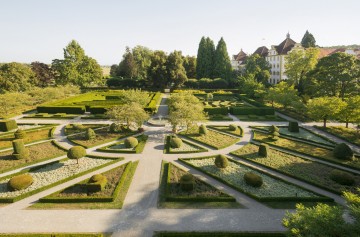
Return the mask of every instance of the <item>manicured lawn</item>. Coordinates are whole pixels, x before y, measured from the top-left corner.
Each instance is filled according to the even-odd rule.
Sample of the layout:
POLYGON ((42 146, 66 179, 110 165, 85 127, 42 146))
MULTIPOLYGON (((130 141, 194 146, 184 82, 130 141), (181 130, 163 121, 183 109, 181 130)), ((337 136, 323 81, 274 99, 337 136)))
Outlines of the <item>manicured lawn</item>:
POLYGON ((260 132, 254 132, 254 140, 266 143, 277 146, 281 148, 289 150, 303 154, 315 157, 326 160, 330 162, 341 164, 358 169, 360 169, 360 159, 356 159, 352 161, 345 161, 337 159, 333 156, 333 150, 329 149, 322 148, 315 145, 312 145, 280 137, 276 142, 269 138, 267 134, 260 132))
POLYGON ((273 149, 269 149, 268 156, 265 158, 258 155, 258 146, 253 144, 249 144, 231 153, 231 154, 275 170, 293 177, 316 185, 329 190, 340 194, 345 191, 357 192, 355 188, 360 186, 360 175, 354 175, 356 182, 353 186, 348 186, 339 184, 332 180, 330 177, 331 172, 336 169, 332 167, 296 156, 284 153, 273 149))
POLYGON ((142 153, 143 150, 146 144, 146 143, 148 136, 146 135, 141 135, 136 137, 138 140, 138 144, 136 147, 132 148, 126 148, 124 141, 122 141, 97 149, 97 151, 113 153, 142 153))
POLYGON ((85 132, 86 129, 89 128, 95 129, 103 127, 109 127, 109 125, 107 124, 81 124, 82 128, 83 129, 77 129, 73 127, 73 124, 68 124, 67 126, 66 124, 64 131, 67 136, 78 133, 85 132))
POLYGON ((201 147, 196 145, 196 144, 189 142, 183 139, 182 140, 182 146, 179 148, 172 148, 170 145, 170 141, 171 137, 169 136, 168 135, 165 139, 165 146, 164 153, 169 154, 176 154, 193 153, 204 152, 209 151, 206 149, 201 147))
POLYGON ((234 144, 240 140, 239 138, 232 136, 223 134, 210 129, 208 129, 208 134, 204 135, 202 135, 198 134, 198 128, 191 128, 193 129, 189 129, 188 133, 184 132, 179 133, 186 137, 214 148, 217 149, 221 149, 229 146, 234 144))
POLYGON ((0 173, 2 173, 6 171, 18 168, 28 165, 60 156, 64 155, 67 153, 65 151, 61 149, 56 146, 50 141, 34 145, 29 146, 25 147, 29 150, 29 157, 25 159, 18 160, 13 158, 12 155, 13 151, 9 151, 1 152, 0 155, 0 173))
POLYGON ((239 126, 236 127, 238 128, 234 131, 231 131, 229 128, 229 126, 208 126, 209 128, 217 130, 223 132, 233 135, 239 136, 242 137, 243 135, 243 131, 241 127, 239 126))
POLYGON ((333 135, 348 141, 357 145, 360 146, 360 132, 353 128, 347 128, 343 126, 329 126, 325 128, 316 126, 316 128, 327 132, 332 134, 333 135))
POLYGON ((163 162, 162 167, 161 180, 161 184, 159 196, 159 207, 164 208, 238 208, 242 206, 237 203, 235 199, 225 193, 220 191, 214 187, 204 182, 197 178, 195 178, 195 187, 193 191, 189 192, 184 191, 181 189, 179 181, 182 175, 189 173, 168 162, 163 162))

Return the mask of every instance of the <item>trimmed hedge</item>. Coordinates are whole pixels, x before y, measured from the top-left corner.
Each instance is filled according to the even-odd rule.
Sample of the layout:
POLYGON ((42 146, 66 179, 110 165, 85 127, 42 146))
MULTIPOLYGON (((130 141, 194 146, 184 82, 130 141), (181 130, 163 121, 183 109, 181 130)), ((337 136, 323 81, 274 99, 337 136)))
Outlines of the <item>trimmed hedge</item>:
POLYGON ((345 143, 341 143, 337 145, 336 145, 333 151, 334 157, 341 160, 352 160, 354 157, 354 153, 350 147, 346 144, 345 143))
POLYGON ((180 179, 180 186, 183 191, 185 191, 189 192, 193 190, 195 186, 195 177, 194 179, 193 175, 189 174, 184 174, 180 179))
POLYGON ((258 155, 262 157, 267 157, 268 152, 269 150, 269 146, 267 144, 261 143, 263 144, 260 144, 258 152, 258 155))
POLYGON ((153 114, 155 114, 158 110, 158 106, 156 105, 160 104, 161 100, 161 95, 163 95, 159 92, 156 92, 148 104, 144 109, 144 110, 153 114))
POLYGON ((216 115, 214 114, 228 115, 229 111, 229 108, 227 107, 216 107, 214 108, 204 108, 204 112, 208 113, 208 115, 216 115))
POLYGON ((98 192, 104 190, 105 187, 107 183, 108 182, 106 177, 101 174, 96 174, 91 177, 86 185, 87 191, 90 192, 98 192))
POLYGON ((199 134, 204 135, 206 135, 208 132, 206 125, 203 124, 199 126, 199 134))
POLYGON ((289 124, 288 129, 290 132, 299 133, 299 127, 298 122, 294 121, 290 121, 289 124))
POLYGON ((195 144, 189 142, 185 140, 182 140, 183 143, 188 144, 197 148, 198 148, 198 150, 192 151, 177 151, 175 152, 171 150, 170 142, 171 136, 167 136, 165 139, 165 146, 164 153, 169 154, 181 154, 194 153, 207 152, 208 150, 202 147, 198 146, 195 144))
POLYGON ((26 132, 25 131, 21 129, 17 129, 17 130, 14 134, 15 139, 22 139, 26 137, 26 132))
POLYGON ((180 138, 176 137, 172 137, 170 140, 170 146, 173 148, 180 148, 182 145, 182 140, 180 138))
POLYGON ((104 114, 106 113, 108 109, 107 107, 97 106, 91 106, 87 109, 86 110, 86 111, 91 113, 92 114, 104 114))
POLYGON ((244 179, 246 183, 247 184, 253 187, 261 187, 263 183, 262 177, 252 172, 248 172, 244 174, 244 179))
POLYGON ((224 155, 218 155, 217 157, 216 155, 215 162, 215 166, 221 169, 223 169, 227 167, 229 163, 228 158, 224 155))
POLYGON ((84 114, 86 110, 85 107, 86 106, 38 106, 37 108, 37 112, 40 113, 45 113, 54 114, 58 113, 75 114, 84 114))
POLYGON ((137 138, 133 137, 129 137, 125 139, 124 142, 126 148, 134 148, 138 145, 138 141, 137 138))
POLYGON ((21 174, 16 176, 15 176, 11 178, 8 182, 8 188, 13 191, 21 190, 25 189, 30 186, 33 182, 34 181, 31 175, 29 174, 21 174))
POLYGON ((0 122, 0 131, 2 132, 6 132, 17 128, 18 127, 16 121, 14 120, 3 120, 1 121, 0 122))
POLYGON ((334 181, 342 185, 353 185, 355 183, 355 179, 353 175, 347 172, 338 170, 333 170, 331 173, 330 178, 334 181))
POLYGON ((275 115, 275 111, 273 108, 265 107, 230 107, 230 113, 234 115, 257 115, 262 116, 271 115, 275 115))
POLYGON ((24 143, 22 139, 17 139, 12 141, 13 149, 14 150, 13 155, 18 160, 27 158, 29 156, 29 152, 27 148, 25 148, 24 143))

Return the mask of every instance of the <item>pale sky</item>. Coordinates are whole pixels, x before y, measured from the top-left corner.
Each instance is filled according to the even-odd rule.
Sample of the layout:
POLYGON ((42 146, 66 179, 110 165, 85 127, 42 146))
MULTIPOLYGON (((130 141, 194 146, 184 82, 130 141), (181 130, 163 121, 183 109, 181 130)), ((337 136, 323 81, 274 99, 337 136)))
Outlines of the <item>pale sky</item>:
POLYGON ((63 48, 73 39, 77 40, 84 49, 86 54, 94 58, 102 65, 118 64, 127 46, 142 45, 154 50, 159 49, 168 52, 175 50, 180 50, 186 55, 196 55, 199 42, 202 36, 208 36, 213 39, 216 45, 221 36, 224 37, 230 55, 238 53, 241 48, 246 52, 251 53, 258 47, 264 45, 268 47, 281 42, 289 31, 292 39, 299 42, 307 29, 314 35, 318 45, 322 46, 360 44, 360 31, 359 27, 360 19, 360 0, 220 0, 70 0, 0 0, 0 62, 9 62, 13 61, 29 63, 33 61, 39 61, 50 64, 53 59, 63 57, 63 48))

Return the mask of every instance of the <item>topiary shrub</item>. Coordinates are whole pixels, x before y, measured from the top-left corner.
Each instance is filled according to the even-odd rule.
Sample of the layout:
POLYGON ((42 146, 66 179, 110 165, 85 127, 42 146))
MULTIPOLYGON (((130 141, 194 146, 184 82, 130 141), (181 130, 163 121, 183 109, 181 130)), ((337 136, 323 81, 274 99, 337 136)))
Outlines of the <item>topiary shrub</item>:
POLYGON ((277 126, 273 125, 269 128, 270 138, 273 140, 278 140, 280 134, 279 133, 279 128, 277 126))
POLYGON ((199 128, 199 134, 204 135, 206 135, 208 132, 206 125, 202 124, 199 128))
POLYGON ((173 148, 179 148, 181 147, 183 143, 181 139, 177 137, 171 137, 170 142, 170 146, 173 148))
POLYGON ((244 174, 244 179, 247 185, 249 185, 253 187, 261 187, 263 183, 262 177, 252 172, 248 172, 244 174))
POLYGON ((107 182, 107 178, 104 175, 100 174, 96 174, 91 177, 86 185, 88 193, 89 192, 98 192, 104 190, 108 181, 107 182))
POLYGON ((228 158, 224 155, 218 155, 215 159, 215 166, 219 168, 223 169, 227 167, 229 163, 228 158))
POLYGON ((26 136, 26 132, 21 129, 19 129, 14 133, 15 139, 24 139, 26 136))
POLYGON ((22 139, 17 139, 12 141, 13 149, 14 150, 13 154, 12 154, 14 158, 19 160, 21 159, 25 159, 29 156, 29 152, 27 148, 24 145, 24 143, 22 139))
POLYGON ((81 124, 73 124, 72 126, 74 130, 82 131, 85 130, 85 126, 81 124))
POLYGON ((7 186, 8 184, 8 189, 12 191, 22 190, 27 188, 28 187, 33 183, 33 179, 31 175, 29 174, 22 174, 13 177, 9 180, 7 186))
POLYGON ((116 128, 118 127, 116 123, 112 123, 109 128, 109 131, 112 133, 116 133, 118 129, 116 128))
POLYGON ((232 131, 236 131, 237 130, 237 126, 233 124, 230 124, 229 126, 229 130, 232 131))
POLYGON ((0 123, 0 131, 5 132, 10 131, 17 128, 18 127, 16 121, 14 120, 1 120, 0 123))
POLYGON ((262 157, 267 157, 269 149, 269 146, 266 144, 260 144, 258 151, 258 155, 262 157))
POLYGON ((92 140, 96 138, 96 134, 93 129, 89 128, 87 128, 85 132, 85 139, 88 140, 92 140))
POLYGON ((85 156, 86 156, 86 150, 81 146, 73 146, 73 147, 69 149, 67 153, 67 157, 70 159, 75 159, 77 160, 77 164, 79 163, 79 159, 85 156))
POLYGON ((355 183, 355 179, 353 175, 347 172, 342 171, 338 170, 332 170, 330 176, 331 179, 337 183, 344 185, 348 185, 350 186, 354 184, 355 183))
POLYGON ((288 129, 290 132, 299 133, 299 127, 298 122, 294 121, 289 121, 288 129))
POLYGON ((354 154, 352 150, 348 145, 344 143, 341 143, 336 145, 333 151, 333 154, 335 158, 343 160, 352 160, 354 158, 354 154))
POLYGON ((138 144, 138 140, 134 137, 129 137, 125 139, 124 143, 126 148, 135 148, 138 144))
POLYGON ((193 190, 195 186, 195 177, 194 179, 193 175, 189 174, 184 174, 180 179, 180 186, 182 191, 184 191, 189 192, 193 190))

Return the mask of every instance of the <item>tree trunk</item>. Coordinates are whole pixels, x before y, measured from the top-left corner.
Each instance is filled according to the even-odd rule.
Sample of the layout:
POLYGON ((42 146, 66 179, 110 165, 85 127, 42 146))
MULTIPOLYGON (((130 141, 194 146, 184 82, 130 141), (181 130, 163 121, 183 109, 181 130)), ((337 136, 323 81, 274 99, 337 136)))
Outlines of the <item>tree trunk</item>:
POLYGON ((326 128, 326 123, 327 119, 325 117, 323 120, 323 127, 326 128))
POLYGON ((346 122, 346 128, 348 128, 348 126, 349 122, 346 122))

